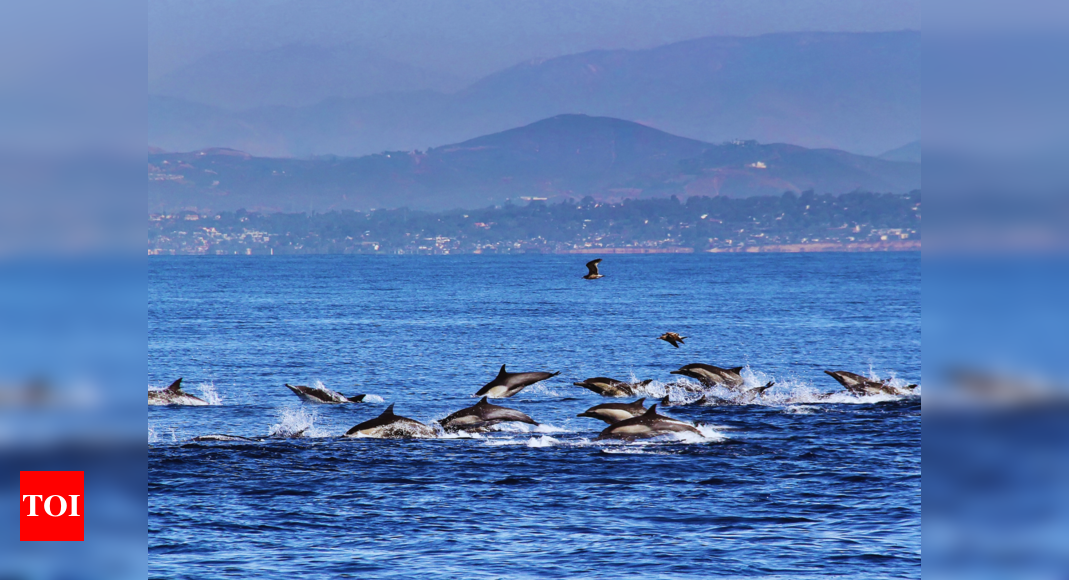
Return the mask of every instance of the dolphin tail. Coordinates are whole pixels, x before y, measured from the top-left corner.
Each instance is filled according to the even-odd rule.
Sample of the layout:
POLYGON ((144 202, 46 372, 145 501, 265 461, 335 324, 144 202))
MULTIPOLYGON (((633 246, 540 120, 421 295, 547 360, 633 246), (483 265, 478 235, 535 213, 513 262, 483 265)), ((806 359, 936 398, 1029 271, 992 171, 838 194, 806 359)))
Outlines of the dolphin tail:
POLYGON ((558 371, 551 374, 550 373, 550 377, 546 377, 548 378, 560 375, 561 373, 561 371, 558 371))
POLYGON ((182 378, 179 378, 172 383, 172 384, 168 386, 165 390, 174 393, 180 392, 181 386, 182 378))

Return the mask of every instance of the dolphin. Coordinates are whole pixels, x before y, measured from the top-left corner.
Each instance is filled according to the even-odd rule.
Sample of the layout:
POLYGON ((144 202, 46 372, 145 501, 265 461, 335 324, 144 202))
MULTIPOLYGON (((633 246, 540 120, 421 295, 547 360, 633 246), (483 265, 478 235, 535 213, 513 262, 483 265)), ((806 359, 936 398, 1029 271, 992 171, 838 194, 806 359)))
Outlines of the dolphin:
POLYGON ((551 373, 545 372, 507 373, 504 363, 497 376, 483 387, 474 395, 479 396, 486 396, 490 398, 504 398, 513 396, 528 386, 560 374, 560 372, 551 373))
POLYGON ((606 377, 595 377, 586 379, 584 381, 573 383, 573 385, 582 387, 592 391, 600 395, 608 397, 622 397, 633 396, 636 392, 636 387, 644 386, 652 382, 652 380, 646 380, 636 383, 629 383, 606 377))
POLYGON ((324 387, 312 387, 297 385, 298 386, 285 384, 293 393, 306 402, 331 404, 340 403, 357 403, 362 401, 366 396, 366 394, 359 394, 348 397, 324 387))
POLYGON ((223 434, 212 434, 208 435, 203 435, 192 438, 191 441, 201 442, 208 441, 223 441, 260 442, 264 439, 246 437, 242 436, 223 434))
POLYGON ((653 404, 644 414, 617 422, 604 429, 595 440, 614 439, 628 440, 653 437, 665 434, 679 432, 689 432, 701 435, 693 425, 656 413, 657 404, 653 404))
POLYGON ((675 371, 671 371, 671 374, 681 375, 696 379, 705 386, 721 385, 735 391, 745 383, 740 374, 744 367, 724 368, 698 363, 686 365, 675 371))
POLYGON ((644 406, 645 398, 641 398, 631 403, 608 403, 596 405, 577 415, 577 417, 587 417, 601 420, 607 423, 611 424, 637 416, 642 415, 647 410, 644 406))
POLYGON ((462 431, 473 432, 480 431, 502 422, 520 422, 538 426, 538 423, 522 412, 488 403, 488 397, 484 396, 479 402, 472 406, 460 410, 439 421, 444 430, 448 432, 462 431))
POLYGON ((897 387, 892 385, 887 381, 876 381, 855 373, 844 371, 823 371, 842 385, 846 390, 855 395, 861 396, 881 394, 902 395, 910 395, 917 386, 916 384, 908 385, 904 387, 897 387))
POLYGON ((667 395, 660 400, 659 404, 662 406, 708 406, 731 405, 735 403, 731 400, 704 394, 697 399, 689 401, 685 400, 673 401, 670 400, 670 395, 667 395))
POLYGON ((393 409, 395 404, 391 404, 380 416, 363 422, 351 428, 345 433, 346 437, 400 438, 432 438, 438 436, 433 428, 414 420, 394 414, 393 409))
POLYGON ((182 378, 179 378, 165 389, 153 390, 148 390, 148 405, 172 405, 195 406, 204 406, 209 404, 204 400, 189 394, 181 390, 181 386, 182 378))

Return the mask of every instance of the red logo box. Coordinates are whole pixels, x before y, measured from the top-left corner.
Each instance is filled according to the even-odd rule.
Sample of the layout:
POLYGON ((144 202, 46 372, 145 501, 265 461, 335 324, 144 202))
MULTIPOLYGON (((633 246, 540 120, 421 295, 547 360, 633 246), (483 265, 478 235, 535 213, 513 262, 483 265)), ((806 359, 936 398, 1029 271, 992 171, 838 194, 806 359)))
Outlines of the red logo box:
POLYGON ((84 471, 20 471, 20 541, 84 541, 84 471))

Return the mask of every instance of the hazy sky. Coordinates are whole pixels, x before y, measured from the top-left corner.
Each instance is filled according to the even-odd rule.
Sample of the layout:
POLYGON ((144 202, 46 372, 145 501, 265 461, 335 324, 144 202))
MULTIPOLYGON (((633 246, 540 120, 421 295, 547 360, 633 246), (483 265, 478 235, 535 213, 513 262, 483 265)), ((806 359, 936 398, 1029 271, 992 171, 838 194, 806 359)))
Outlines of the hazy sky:
POLYGON ((522 61, 596 49, 641 48, 710 35, 750 35, 789 31, 882 31, 921 28, 921 0, 438 0, 150 0, 148 4, 148 51, 150 80, 212 52, 234 49, 266 49, 295 43, 325 45, 356 44, 400 61, 470 79, 474 79, 522 61))

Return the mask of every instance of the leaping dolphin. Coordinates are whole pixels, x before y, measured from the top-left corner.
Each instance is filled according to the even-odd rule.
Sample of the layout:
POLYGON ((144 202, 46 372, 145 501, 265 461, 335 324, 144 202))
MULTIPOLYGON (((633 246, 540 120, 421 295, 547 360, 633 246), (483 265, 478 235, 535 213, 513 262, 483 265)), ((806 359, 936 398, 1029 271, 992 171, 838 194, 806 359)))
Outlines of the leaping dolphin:
POLYGON ((719 385, 736 391, 745 383, 740 374, 744 367, 724 368, 698 363, 686 365, 675 371, 671 371, 671 374, 681 375, 696 379, 705 386, 714 386, 719 385))
POLYGON ((489 404, 486 395, 479 402, 472 406, 460 410, 439 421, 444 430, 448 432, 462 431, 473 432, 484 430, 499 423, 508 422, 520 422, 535 425, 539 424, 530 417, 517 410, 489 404))
POLYGON ((640 416, 646 412, 644 405, 645 398, 641 398, 631 403, 608 403, 596 405, 577 415, 577 417, 587 417, 597 419, 605 422, 611 424, 628 419, 636 416, 640 416))
POLYGON ((604 429, 595 440, 614 439, 630 440, 653 437, 670 433, 687 432, 702 435, 695 427, 687 423, 665 416, 656 413, 657 404, 653 404, 644 414, 617 422, 604 429))
POLYGON ((504 363, 497 376, 483 387, 474 395, 479 396, 486 396, 490 398, 505 398, 513 396, 528 386, 560 374, 560 372, 537 372, 507 373, 504 363))
POLYGON ((347 397, 324 387, 310 387, 306 386, 285 384, 293 393, 306 402, 315 403, 335 404, 340 403, 357 403, 362 401, 366 396, 366 394, 358 394, 351 397, 347 397))
POLYGON ((901 395, 910 395, 917 386, 916 384, 899 387, 892 385, 887 381, 876 381, 858 374, 846 371, 823 371, 832 377, 851 393, 858 396, 882 394, 901 395))
POLYGON ((181 386, 182 378, 179 378, 166 388, 158 390, 152 390, 148 391, 148 405, 169 405, 202 406, 209 405, 209 403, 195 396, 189 394, 181 390, 181 386))
POLYGON ((394 404, 391 404, 380 416, 361 423, 351 428, 345 433, 345 437, 401 438, 432 438, 438 436, 433 428, 415 420, 397 415, 393 413, 394 404))
POLYGON ((586 266, 588 269, 588 274, 582 277, 585 279, 597 279, 605 276, 599 274, 598 265, 603 259, 596 259, 587 263, 586 266))
POLYGON ((606 377, 595 377, 586 379, 584 381, 573 383, 573 385, 585 388, 603 396, 610 397, 626 397, 635 395, 637 387, 645 386, 653 381, 651 380, 646 380, 635 383, 630 383, 606 377))

